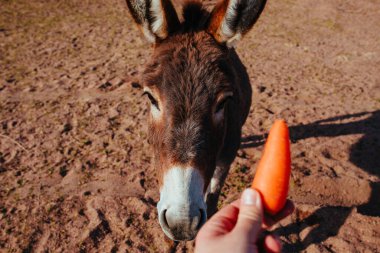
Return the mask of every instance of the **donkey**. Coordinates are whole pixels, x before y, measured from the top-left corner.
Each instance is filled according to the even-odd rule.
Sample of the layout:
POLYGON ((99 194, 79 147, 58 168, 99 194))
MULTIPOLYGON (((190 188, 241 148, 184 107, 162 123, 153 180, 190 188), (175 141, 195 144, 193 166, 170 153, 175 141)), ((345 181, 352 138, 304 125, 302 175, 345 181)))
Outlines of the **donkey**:
POLYGON ((149 131, 148 138, 153 147, 153 165, 159 176, 160 199, 157 205, 159 222, 165 234, 174 241, 192 240, 208 217, 216 212, 218 199, 230 166, 236 156, 240 143, 241 129, 249 113, 252 91, 247 72, 237 55, 232 45, 251 29, 263 10, 266 0, 224 0, 217 4, 210 13, 198 2, 187 2, 183 3, 181 19, 179 18, 171 0, 127 0, 127 5, 132 17, 148 41, 153 44, 153 54, 141 74, 141 83, 144 88, 144 93, 150 101, 149 131))

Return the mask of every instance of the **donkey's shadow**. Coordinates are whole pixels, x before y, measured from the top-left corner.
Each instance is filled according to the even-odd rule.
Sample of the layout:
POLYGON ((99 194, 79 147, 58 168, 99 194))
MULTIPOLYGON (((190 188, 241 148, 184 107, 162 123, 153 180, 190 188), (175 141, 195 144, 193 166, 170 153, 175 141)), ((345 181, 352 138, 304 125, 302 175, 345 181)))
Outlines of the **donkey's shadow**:
MULTIPOLYGON (((292 142, 312 137, 334 137, 343 135, 358 134, 363 134, 363 137, 357 142, 351 146, 350 150, 349 161, 375 177, 380 177, 380 139, 380 110, 371 112, 365 112, 334 117, 318 121, 305 125, 292 126, 289 128, 292 142), (348 123, 332 123, 336 121, 350 119, 352 120, 356 118, 361 118, 357 120, 348 123)), ((353 207, 339 207, 325 206, 317 210, 305 219, 296 222, 287 226, 277 229, 275 233, 286 236, 292 234, 299 234, 307 227, 313 227, 302 241, 286 243, 284 246, 284 252, 297 252, 307 248, 308 244, 321 243, 331 236, 335 236, 351 212, 353 207)), ((371 216, 380 216, 380 199, 378 196, 380 192, 380 181, 371 182, 372 193, 368 202, 357 207, 358 212, 364 215, 371 216)), ((241 148, 256 147, 262 145, 265 141, 264 136, 255 135, 243 138, 241 148)))

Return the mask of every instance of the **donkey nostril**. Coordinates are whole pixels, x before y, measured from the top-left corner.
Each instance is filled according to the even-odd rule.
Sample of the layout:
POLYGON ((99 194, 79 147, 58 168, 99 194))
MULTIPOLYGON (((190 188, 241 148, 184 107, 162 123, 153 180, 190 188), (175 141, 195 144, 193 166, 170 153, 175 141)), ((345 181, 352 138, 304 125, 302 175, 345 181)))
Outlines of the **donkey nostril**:
POLYGON ((166 209, 164 210, 163 210, 161 215, 162 225, 167 228, 169 228, 168 222, 166 217, 167 209, 166 209))
POLYGON ((207 218, 207 214, 205 210, 203 209, 199 209, 200 215, 200 217, 199 222, 197 226, 197 230, 199 230, 203 225, 206 222, 207 218))
POLYGON ((202 225, 203 225, 202 222, 202 218, 203 214, 202 213, 202 209, 199 209, 199 213, 196 217, 197 223, 195 229, 198 230, 199 230, 202 225))

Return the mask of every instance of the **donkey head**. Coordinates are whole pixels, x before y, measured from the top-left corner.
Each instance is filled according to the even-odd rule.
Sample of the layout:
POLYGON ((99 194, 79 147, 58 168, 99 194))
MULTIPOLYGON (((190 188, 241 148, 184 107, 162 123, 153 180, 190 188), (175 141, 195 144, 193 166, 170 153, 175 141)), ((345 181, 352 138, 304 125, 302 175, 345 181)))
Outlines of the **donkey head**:
POLYGON ((146 97, 150 99, 149 139, 154 151, 153 165, 158 172, 160 185, 160 200, 158 204, 159 222, 165 234, 174 240, 192 240, 207 218, 205 196, 226 138, 227 130, 229 126, 228 119, 232 114, 239 114, 239 86, 236 69, 230 57, 235 53, 228 45, 238 40, 251 28, 264 8, 265 0, 225 0, 218 4, 210 14, 199 3, 191 2, 184 4, 181 22, 170 0, 127 0, 128 6, 134 20, 139 26, 145 36, 153 45, 153 55, 142 74, 141 79, 146 97))

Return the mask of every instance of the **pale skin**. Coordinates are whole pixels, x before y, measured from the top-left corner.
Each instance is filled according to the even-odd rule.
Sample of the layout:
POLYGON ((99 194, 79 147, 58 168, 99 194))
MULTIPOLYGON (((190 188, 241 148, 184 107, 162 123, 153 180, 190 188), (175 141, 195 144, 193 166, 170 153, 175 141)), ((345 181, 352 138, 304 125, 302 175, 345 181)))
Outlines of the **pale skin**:
POLYGON ((263 236, 263 231, 289 215, 293 212, 294 206, 292 202, 288 200, 284 208, 275 216, 269 216, 264 214, 262 202, 259 193, 252 189, 246 189, 243 193, 241 199, 235 201, 217 212, 202 228, 197 235, 196 240, 195 253, 217 252, 220 253, 228 252, 241 253, 252 253, 265 252, 274 253, 281 252, 281 244, 278 238, 272 235, 263 236))

